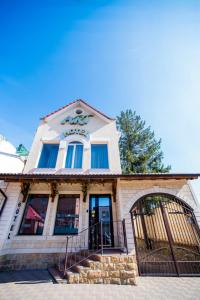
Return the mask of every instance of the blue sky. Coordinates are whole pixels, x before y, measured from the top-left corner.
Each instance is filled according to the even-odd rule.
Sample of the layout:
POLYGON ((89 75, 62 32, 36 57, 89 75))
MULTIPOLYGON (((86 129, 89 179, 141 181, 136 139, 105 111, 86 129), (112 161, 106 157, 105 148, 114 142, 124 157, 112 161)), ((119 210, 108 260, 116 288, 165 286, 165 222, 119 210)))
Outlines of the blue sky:
MULTIPOLYGON (((80 98, 84 99, 94 106, 112 116, 116 116, 122 110, 129 108, 135 109, 155 132, 156 136, 162 138, 162 146, 165 156, 165 164, 172 164, 172 172, 200 172, 200 140, 199 136, 200 122, 199 114, 200 108, 200 1, 184 0, 163 1, 93 0, 80 1, 54 0, 32 1, 0 0, 0 101, 1 105, 0 116, 0 132, 16 145, 23 143, 29 148, 39 121, 39 117, 60 107, 75 99, 80 98)), ((198 191, 200 197, 200 187, 198 191)))

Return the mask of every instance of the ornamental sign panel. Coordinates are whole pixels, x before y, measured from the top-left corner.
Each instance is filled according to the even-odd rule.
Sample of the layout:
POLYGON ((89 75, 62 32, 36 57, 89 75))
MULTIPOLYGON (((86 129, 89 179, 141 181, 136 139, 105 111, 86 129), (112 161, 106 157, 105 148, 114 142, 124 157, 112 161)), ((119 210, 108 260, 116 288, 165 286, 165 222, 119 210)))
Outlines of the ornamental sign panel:
POLYGON ((91 117, 93 117, 93 115, 78 115, 74 117, 69 116, 65 118, 65 119, 61 121, 61 125, 69 124, 72 125, 78 125, 82 126, 88 124, 90 116, 91 117))

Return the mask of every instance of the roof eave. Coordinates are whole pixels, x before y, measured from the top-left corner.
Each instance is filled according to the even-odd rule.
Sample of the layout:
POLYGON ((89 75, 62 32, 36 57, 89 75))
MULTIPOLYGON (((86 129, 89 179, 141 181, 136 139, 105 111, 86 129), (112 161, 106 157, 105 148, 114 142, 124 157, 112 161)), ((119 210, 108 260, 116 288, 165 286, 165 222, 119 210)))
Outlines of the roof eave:
POLYGON ((46 115, 40 118, 40 120, 44 120, 43 121, 52 116, 55 114, 60 112, 66 108, 71 106, 77 103, 78 102, 79 102, 88 107, 94 111, 98 114, 111 121, 115 121, 117 119, 113 118, 112 118, 106 115, 95 108, 93 107, 85 101, 81 99, 78 99, 54 111, 53 112, 46 115))
POLYGON ((16 174, 6 173, 0 174, 0 179, 8 182, 31 181, 39 181, 43 182, 50 181, 72 181, 76 180, 80 181, 89 180, 114 180, 119 179, 123 181, 142 180, 160 180, 158 179, 168 180, 172 179, 177 180, 192 180, 197 179, 200 175, 199 173, 185 173, 177 174, 179 173, 169 174, 170 173, 162 174, 86 174, 32 174, 28 174, 20 173, 16 174))

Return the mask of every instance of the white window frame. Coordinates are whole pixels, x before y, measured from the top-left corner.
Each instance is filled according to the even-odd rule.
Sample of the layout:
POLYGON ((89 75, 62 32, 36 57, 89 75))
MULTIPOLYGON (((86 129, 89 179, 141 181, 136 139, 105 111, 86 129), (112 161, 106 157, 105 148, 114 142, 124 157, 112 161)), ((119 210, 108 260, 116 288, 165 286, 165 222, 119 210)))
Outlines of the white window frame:
MULTIPOLYGON (((78 141, 76 142, 78 143, 74 143, 72 142, 68 143, 67 148, 65 160, 65 169, 66 167, 66 163, 68 151, 68 147, 71 146, 73 146, 72 162, 72 166, 69 168, 66 169, 75 169, 74 166, 75 160, 76 146, 78 145, 82 145, 84 151, 84 147, 83 143, 82 143, 78 141)), ((83 167, 83 152, 82 154, 82 164, 81 168, 75 168, 78 169, 82 169, 83 167)))

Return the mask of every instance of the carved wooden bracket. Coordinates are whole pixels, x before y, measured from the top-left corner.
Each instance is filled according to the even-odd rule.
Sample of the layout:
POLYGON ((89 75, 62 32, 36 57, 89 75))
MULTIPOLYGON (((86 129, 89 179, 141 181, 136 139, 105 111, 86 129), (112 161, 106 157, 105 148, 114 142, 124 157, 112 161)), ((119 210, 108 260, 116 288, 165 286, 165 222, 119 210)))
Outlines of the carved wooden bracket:
POLYGON ((58 193, 57 183, 56 182, 52 182, 50 186, 51 188, 51 195, 50 193, 51 198, 51 202, 54 202, 55 197, 58 193))
POLYGON ((26 182, 23 182, 21 185, 21 192, 23 196, 22 202, 25 202, 30 188, 30 183, 26 182))
POLYGON ((88 190, 89 184, 88 182, 83 182, 82 185, 83 198, 83 202, 86 202, 88 190))

